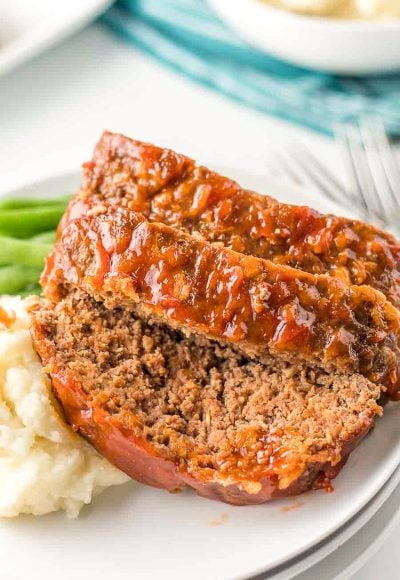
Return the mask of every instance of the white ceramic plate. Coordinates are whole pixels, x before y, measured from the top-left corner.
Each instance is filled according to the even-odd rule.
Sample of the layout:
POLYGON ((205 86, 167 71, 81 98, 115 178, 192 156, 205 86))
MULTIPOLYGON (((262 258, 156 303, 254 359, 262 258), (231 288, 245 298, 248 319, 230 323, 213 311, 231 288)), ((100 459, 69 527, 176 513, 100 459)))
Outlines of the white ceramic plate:
POLYGON ((299 66, 337 73, 354 75, 389 72, 400 69, 400 20, 384 21, 343 20, 300 15, 277 9, 259 0, 207 0, 215 12, 243 37, 247 41, 262 50, 299 66))
POLYGON ((7 72, 63 39, 88 23, 102 12, 111 4, 113 0, 0 0, 0 75, 7 72))
MULTIPOLYGON (((99 580, 117 576, 119 580, 138 578, 157 578, 227 579, 252 576, 278 566, 315 546, 344 525, 376 495, 400 463, 400 443, 398 435, 398 423, 400 419, 400 405, 390 404, 373 432, 352 455, 347 466, 336 480, 334 493, 312 492, 299 497, 251 507, 235 507, 199 498, 189 491, 175 495, 133 483, 107 491, 76 521, 69 521, 60 513, 40 518, 26 517, 0 523, 0 549, 2 577, 12 580, 36 573, 43 580, 95 577, 99 580)), ((326 210, 334 209, 331 204, 312 193, 280 186, 266 178, 229 171, 242 184, 289 201, 310 204, 326 210)), ((73 189, 80 178, 76 174, 43 180, 22 188, 12 194, 39 196, 54 195, 73 189)))
MULTIPOLYGON (((318 564, 310 568, 302 574, 295 576, 297 580, 349 580, 376 554, 400 523, 400 485, 397 485, 394 491, 368 523, 363 527, 346 542, 339 544, 337 550, 318 564)), ((399 480, 398 470, 392 479, 399 480)), ((392 480, 387 484, 391 486, 392 480)))
MULTIPOLYGON (((331 577, 324 570, 332 567, 332 562, 337 572, 344 572, 350 564, 345 558, 341 557, 341 548, 352 541, 355 536, 367 536, 366 529, 370 526, 370 522, 386 502, 392 503, 392 495, 395 496, 400 480, 400 466, 377 494, 363 509, 339 530, 326 540, 322 542, 307 553, 300 556, 292 562, 288 562, 276 570, 272 570, 262 579, 279 580, 290 580, 294 578, 300 580, 322 579, 327 580, 331 577)), ((367 555, 370 549, 370 545, 363 542, 354 553, 354 558, 350 562, 353 574, 368 560, 367 555)), ((396 505, 393 516, 400 510, 400 505, 396 505)), ((252 580, 258 580, 257 576, 253 576, 252 580)))

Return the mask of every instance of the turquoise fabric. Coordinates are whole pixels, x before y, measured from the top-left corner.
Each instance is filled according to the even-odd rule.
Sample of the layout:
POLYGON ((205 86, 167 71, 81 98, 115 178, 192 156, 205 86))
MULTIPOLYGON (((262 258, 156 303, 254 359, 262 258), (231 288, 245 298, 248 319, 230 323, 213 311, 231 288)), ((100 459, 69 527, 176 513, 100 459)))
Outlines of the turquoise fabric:
POLYGON ((104 21, 114 30, 140 49, 183 74, 240 102, 264 112, 328 134, 333 134, 336 126, 342 123, 365 117, 381 117, 391 135, 400 137, 400 75, 358 78, 337 76, 314 72, 289 65, 250 47, 215 16, 204 0, 120 0, 104 15, 104 21))

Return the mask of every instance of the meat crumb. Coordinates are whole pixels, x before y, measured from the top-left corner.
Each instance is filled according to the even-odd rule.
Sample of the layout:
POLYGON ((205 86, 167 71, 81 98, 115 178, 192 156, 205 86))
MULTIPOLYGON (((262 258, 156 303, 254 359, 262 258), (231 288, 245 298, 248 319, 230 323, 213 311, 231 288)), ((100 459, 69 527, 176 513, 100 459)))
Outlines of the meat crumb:
POLYGON ((222 525, 228 521, 229 520, 229 516, 227 514, 223 513, 221 514, 215 518, 209 521, 208 524, 212 527, 218 527, 222 525))

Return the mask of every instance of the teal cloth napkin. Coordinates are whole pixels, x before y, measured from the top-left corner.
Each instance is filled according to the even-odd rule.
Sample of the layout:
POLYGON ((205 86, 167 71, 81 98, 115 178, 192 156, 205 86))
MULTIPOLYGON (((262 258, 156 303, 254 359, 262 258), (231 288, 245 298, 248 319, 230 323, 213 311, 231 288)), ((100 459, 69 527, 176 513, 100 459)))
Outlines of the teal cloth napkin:
POLYGON ((342 77, 315 72, 289 65, 251 47, 239 38, 215 16, 204 0, 119 0, 104 16, 105 22, 137 47, 178 71, 240 102, 264 112, 328 134, 333 134, 336 126, 342 123, 365 117, 380 117, 391 135, 400 137, 400 75, 374 76, 360 78, 352 77, 342 77))

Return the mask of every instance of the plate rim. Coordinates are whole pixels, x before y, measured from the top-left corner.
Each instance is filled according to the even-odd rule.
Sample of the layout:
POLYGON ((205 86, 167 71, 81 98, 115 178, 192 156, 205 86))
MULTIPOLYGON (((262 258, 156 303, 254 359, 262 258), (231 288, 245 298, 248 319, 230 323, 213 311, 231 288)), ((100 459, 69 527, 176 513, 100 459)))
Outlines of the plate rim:
MULTIPOLYGON (((369 522, 390 499, 397 489, 400 489, 400 464, 383 486, 369 502, 356 514, 347 522, 332 534, 308 551, 306 555, 301 554, 293 559, 292 565, 289 561, 274 569, 265 572, 261 572, 253 576, 247 577, 246 580, 279 580, 290 580, 300 574, 306 572, 317 565, 350 540, 367 525, 368 527, 369 522)), ((400 517, 400 504, 398 510, 400 517)))

